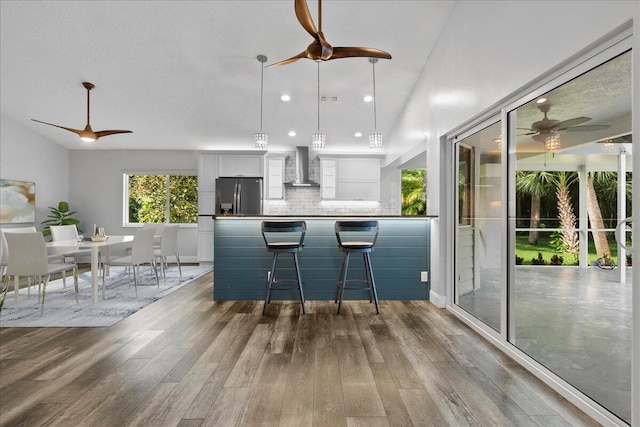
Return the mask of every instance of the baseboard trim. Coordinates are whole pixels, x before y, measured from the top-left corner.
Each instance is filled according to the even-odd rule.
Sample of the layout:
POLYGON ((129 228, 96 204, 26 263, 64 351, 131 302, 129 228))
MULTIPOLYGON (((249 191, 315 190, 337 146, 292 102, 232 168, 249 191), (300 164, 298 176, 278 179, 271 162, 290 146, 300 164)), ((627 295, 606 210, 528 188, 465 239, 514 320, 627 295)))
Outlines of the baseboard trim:
POLYGON ((429 294, 429 299, 432 304, 439 308, 445 308, 446 306, 446 298, 431 290, 429 294))

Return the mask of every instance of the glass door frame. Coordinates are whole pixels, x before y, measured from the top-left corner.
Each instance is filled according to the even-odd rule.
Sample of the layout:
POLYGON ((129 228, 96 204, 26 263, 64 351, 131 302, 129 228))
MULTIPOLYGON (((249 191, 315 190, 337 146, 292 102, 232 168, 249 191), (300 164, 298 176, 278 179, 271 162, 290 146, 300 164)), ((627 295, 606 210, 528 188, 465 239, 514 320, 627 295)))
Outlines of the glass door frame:
MULTIPOLYGON (((443 221, 443 236, 453 243, 446 254, 443 264, 449 269, 447 288, 447 309, 466 324, 492 343, 561 395, 604 425, 622 425, 617 417, 513 345, 514 335, 514 316, 510 316, 511 307, 514 307, 515 265, 515 228, 510 219, 515 217, 515 124, 509 124, 508 112, 559 86, 622 53, 633 48, 632 29, 630 25, 614 32, 575 55, 535 81, 519 89, 473 119, 454 129, 441 138, 443 159, 451 166, 443 191, 448 186, 451 190, 440 196, 443 213, 449 219, 443 221), (458 188, 457 142, 498 120, 502 120, 503 139, 502 154, 503 186, 502 227, 502 242, 503 254, 501 268, 501 320, 499 333, 455 304, 455 284, 457 275, 456 256, 458 188)), ((640 377, 640 367, 633 357, 639 357, 638 328, 640 324, 640 274, 633 276, 633 334, 632 376, 640 377)), ((632 423, 640 423, 640 404, 634 402, 640 401, 640 380, 634 379, 632 386, 632 423)), ((634 211, 640 212, 640 172, 633 175, 634 211)), ((632 102, 640 96, 637 77, 634 77, 632 102)), ((639 51, 633 58, 633 70, 640 69, 639 51)), ((632 132, 640 135, 640 125, 635 117, 632 132)), ((634 258, 640 259, 640 246, 633 249, 634 258)), ((640 232, 640 220, 633 224, 634 232, 640 232)), ((632 162, 640 171, 640 156, 632 162)))

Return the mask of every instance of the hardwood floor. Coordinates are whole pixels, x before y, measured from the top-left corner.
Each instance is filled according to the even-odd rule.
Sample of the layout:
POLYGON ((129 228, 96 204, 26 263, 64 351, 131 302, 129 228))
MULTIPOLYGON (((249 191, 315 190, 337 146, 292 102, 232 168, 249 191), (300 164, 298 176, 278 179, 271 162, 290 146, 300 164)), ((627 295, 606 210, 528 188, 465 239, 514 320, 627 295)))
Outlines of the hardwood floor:
POLYGON ((596 425, 593 421, 446 312, 423 302, 382 301, 380 316, 368 302, 345 302, 340 317, 333 302, 307 302, 308 315, 301 315, 299 302, 273 302, 266 317, 261 315, 262 302, 211 302, 212 274, 208 274, 109 328, 4 328, 0 330, 0 425, 49 426, 323 426, 399 426, 448 425, 537 426, 596 425))

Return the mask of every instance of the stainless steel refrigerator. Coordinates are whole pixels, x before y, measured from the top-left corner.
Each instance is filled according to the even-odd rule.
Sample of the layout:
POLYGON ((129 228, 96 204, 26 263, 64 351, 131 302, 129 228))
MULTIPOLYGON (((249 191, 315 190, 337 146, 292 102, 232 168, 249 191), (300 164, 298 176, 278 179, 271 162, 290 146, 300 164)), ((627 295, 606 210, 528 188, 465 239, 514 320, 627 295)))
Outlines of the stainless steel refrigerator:
POLYGON ((236 215, 261 215, 263 211, 263 178, 259 177, 221 177, 216 180, 216 214, 219 215, 231 214, 236 215))

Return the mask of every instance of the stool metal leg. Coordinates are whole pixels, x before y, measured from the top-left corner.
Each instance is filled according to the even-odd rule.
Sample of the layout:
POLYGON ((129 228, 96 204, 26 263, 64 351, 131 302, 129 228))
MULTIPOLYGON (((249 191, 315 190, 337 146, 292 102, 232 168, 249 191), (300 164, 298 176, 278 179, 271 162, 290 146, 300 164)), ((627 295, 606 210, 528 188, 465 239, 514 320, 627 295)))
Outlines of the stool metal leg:
POLYGON ((369 302, 372 303, 373 301, 373 294, 372 287, 371 282, 372 284, 372 278, 370 274, 369 269, 367 266, 367 257, 368 253, 363 253, 364 268, 365 272, 365 276, 367 283, 368 288, 367 288, 369 295, 369 302))
POLYGON ((344 272, 345 266, 345 262, 347 253, 345 251, 345 257, 344 255, 343 260, 341 265, 341 269, 339 275, 339 279, 337 283, 335 295, 334 299, 334 303, 338 303, 338 299, 340 290, 344 285, 344 284, 341 280, 344 272))
POLYGON ((346 280, 348 269, 350 253, 349 252, 345 252, 344 264, 344 268, 342 273, 342 277, 340 279, 341 286, 339 292, 339 300, 337 314, 340 314, 343 298, 346 280))
POLYGON ((293 255, 295 267, 296 268, 297 278, 298 289, 300 294, 300 298, 302 306, 302 310, 303 314, 306 314, 305 303, 304 293, 303 292, 301 276, 299 266, 298 260, 297 253, 294 252, 292 255, 293 255))
POLYGON ((370 279, 370 284, 371 288, 374 298, 376 309, 376 314, 380 314, 378 297, 376 288, 371 264, 370 255, 369 253, 365 253, 365 260, 366 268, 367 268, 370 279))
POLYGON ((271 294, 272 286, 275 281, 275 273, 277 262, 278 256, 278 252, 274 252, 271 270, 268 282, 267 283, 267 292, 263 309, 263 315, 266 314, 267 305, 270 303, 271 294))

